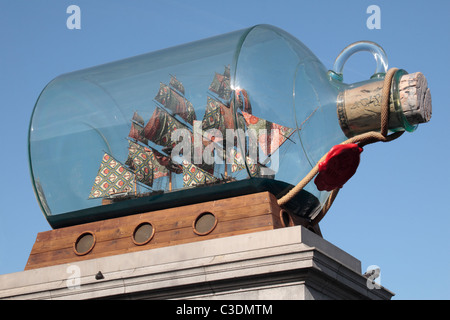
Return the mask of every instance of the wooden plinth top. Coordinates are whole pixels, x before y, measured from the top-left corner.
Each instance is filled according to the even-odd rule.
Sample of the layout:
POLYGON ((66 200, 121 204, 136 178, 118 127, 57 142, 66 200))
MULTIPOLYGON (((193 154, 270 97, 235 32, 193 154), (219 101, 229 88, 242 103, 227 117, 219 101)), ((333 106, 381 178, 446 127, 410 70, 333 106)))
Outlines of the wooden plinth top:
POLYGON ((279 228, 301 224, 307 226, 307 222, 283 210, 278 206, 275 196, 268 192, 259 193, 173 208, 83 224, 39 233, 28 260, 25 270, 97 258, 131 252, 204 240, 279 228))

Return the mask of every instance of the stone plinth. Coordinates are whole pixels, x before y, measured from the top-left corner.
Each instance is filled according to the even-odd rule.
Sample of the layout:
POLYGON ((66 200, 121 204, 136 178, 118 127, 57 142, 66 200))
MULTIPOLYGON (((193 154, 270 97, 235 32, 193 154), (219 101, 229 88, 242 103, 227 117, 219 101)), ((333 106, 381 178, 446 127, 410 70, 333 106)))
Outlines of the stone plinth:
POLYGON ((300 226, 295 226, 234 236, 117 255, 72 263, 34 269, 10 274, 0 275, 0 299, 200 299, 271 299, 297 299, 301 300, 320 299, 390 299, 394 294, 383 287, 379 289, 370 289, 367 285, 367 280, 361 273, 361 265, 360 261, 308 230, 300 226))

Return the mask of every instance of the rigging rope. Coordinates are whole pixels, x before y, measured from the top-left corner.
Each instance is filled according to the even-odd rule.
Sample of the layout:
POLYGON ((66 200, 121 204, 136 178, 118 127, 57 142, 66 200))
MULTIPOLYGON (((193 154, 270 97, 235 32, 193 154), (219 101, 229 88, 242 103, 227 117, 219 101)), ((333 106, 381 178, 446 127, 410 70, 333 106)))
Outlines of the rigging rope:
MULTIPOLYGON (((386 142, 394 140, 401 136, 405 132, 403 131, 395 132, 387 136, 389 119, 389 110, 391 85, 393 77, 398 68, 390 68, 387 72, 385 76, 382 90, 381 109, 381 119, 380 132, 373 131, 357 135, 341 143, 342 144, 356 143, 361 147, 373 143, 381 141, 386 142)), ((278 200, 278 204, 282 206, 289 202, 294 197, 317 175, 319 171, 318 166, 326 157, 328 153, 323 156, 305 177, 293 188, 285 195, 278 200)), ((309 223, 313 226, 317 225, 319 221, 323 218, 330 208, 334 201, 338 193, 340 188, 332 190, 324 205, 318 215, 309 223)))

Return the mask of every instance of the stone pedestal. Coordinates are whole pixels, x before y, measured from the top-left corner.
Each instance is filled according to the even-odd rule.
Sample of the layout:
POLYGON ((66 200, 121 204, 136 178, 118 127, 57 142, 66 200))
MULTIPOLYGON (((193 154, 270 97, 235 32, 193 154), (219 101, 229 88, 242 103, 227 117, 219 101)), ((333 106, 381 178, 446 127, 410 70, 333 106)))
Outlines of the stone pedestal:
POLYGON ((371 290, 367 285, 367 280, 361 273, 360 261, 300 225, 286 228, 251 233, 129 253, 65 264, 34 269, 0 276, 0 299, 181 299, 225 299, 254 300, 265 299, 269 300, 288 299, 306 300, 317 299, 390 299, 394 294, 383 287, 371 290))

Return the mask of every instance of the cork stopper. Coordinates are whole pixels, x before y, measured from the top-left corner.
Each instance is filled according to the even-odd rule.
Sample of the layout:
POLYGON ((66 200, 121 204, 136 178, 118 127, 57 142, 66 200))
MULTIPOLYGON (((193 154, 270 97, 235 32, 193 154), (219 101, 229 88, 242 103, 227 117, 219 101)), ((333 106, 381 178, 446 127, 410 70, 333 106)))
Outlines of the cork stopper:
POLYGON ((403 75, 399 82, 399 98, 403 112, 408 122, 413 125, 427 122, 431 119, 432 111, 432 107, 430 90, 428 87, 427 81, 424 75, 420 72, 415 72, 417 73, 403 75))
MULTIPOLYGON (((346 90, 340 93, 337 98, 337 112, 340 124, 343 131, 347 137, 351 137, 363 133, 371 131, 379 131, 381 120, 381 104, 383 80, 372 82, 346 90)), ((409 74, 404 74, 398 81, 396 86, 398 90, 398 97, 391 86, 391 93, 389 110, 389 122, 388 129, 395 130, 403 129, 411 131, 416 125, 427 122, 431 119, 432 110, 431 96, 425 76, 419 72, 409 74)))

